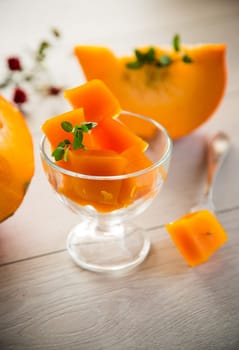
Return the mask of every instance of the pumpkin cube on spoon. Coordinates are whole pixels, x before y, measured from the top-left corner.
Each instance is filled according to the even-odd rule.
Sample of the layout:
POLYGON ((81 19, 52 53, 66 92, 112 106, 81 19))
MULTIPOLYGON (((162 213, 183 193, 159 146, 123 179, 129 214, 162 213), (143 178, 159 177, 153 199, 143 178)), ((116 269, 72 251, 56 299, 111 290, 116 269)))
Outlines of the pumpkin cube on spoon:
POLYGON ((227 234, 215 216, 209 210, 200 210, 198 212, 187 214, 173 222, 165 225, 166 228, 175 244, 189 265, 195 266, 208 260, 227 240, 227 234))

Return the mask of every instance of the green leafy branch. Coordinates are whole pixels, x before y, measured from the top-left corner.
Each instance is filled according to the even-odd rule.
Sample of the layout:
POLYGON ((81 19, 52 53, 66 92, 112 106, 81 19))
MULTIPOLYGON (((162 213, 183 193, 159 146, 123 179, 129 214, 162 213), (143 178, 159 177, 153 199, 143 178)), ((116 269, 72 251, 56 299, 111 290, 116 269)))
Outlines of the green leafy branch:
MULTIPOLYGON (((174 62, 173 61, 170 56, 166 55, 162 55, 158 58, 156 55, 156 51, 154 47, 150 47, 147 52, 141 52, 140 50, 136 49, 134 52, 135 56, 135 60, 131 62, 126 62, 126 67, 130 69, 139 69, 145 65, 153 65, 157 67, 165 67, 170 65, 174 62)), ((181 42, 180 37, 177 33, 173 38, 172 43, 172 45, 175 51, 180 53, 181 51, 181 42)), ((192 63, 193 61, 189 55, 182 53, 181 58, 182 56, 182 61, 185 63, 192 63)))
POLYGON ((88 122, 80 124, 76 124, 74 127, 71 123, 67 121, 63 121, 60 126, 64 129, 63 130, 69 133, 73 134, 73 142, 72 142, 68 139, 66 139, 60 142, 57 146, 52 153, 52 155, 55 159, 55 161, 58 161, 64 159, 64 161, 68 161, 68 154, 69 150, 73 148, 75 150, 80 149, 78 148, 85 149, 86 149, 86 147, 83 143, 84 132, 85 133, 87 133, 97 125, 97 123, 93 122, 88 122))

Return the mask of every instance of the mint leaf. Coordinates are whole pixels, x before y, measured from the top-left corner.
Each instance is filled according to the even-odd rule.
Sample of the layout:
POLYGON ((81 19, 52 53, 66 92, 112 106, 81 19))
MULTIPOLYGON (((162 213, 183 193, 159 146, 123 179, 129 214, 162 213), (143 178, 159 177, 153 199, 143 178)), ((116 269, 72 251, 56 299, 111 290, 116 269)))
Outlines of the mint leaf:
POLYGON ((144 55, 144 61, 148 63, 152 63, 155 62, 155 50, 152 46, 144 55))
POLYGON ((179 52, 181 48, 180 49, 181 43, 180 37, 177 33, 173 38, 173 47, 176 52, 179 52))
POLYGON ((83 143, 83 132, 87 132, 93 128, 98 124, 94 122, 90 122, 79 124, 77 124, 73 127, 71 123, 67 121, 63 121, 60 126, 67 132, 71 132, 72 135, 73 133, 73 142, 71 145, 71 141, 67 139, 64 140, 59 143, 56 148, 52 153, 52 155, 55 159, 55 161, 60 161, 63 157, 64 161, 68 161, 68 156, 69 150, 72 146, 74 150, 76 150, 80 148, 84 149, 86 148, 84 144, 83 143))
POLYGON ((191 57, 186 54, 184 56, 183 54, 182 61, 185 63, 192 63, 193 61, 191 57))
POLYGON ((61 123, 61 127, 62 127, 64 131, 69 132, 71 132, 73 128, 72 124, 70 122, 64 121, 61 123))
POLYGON ((130 62, 126 63, 126 67, 130 69, 138 69, 142 67, 143 65, 143 63, 138 61, 133 61, 135 62, 130 62))
POLYGON ((97 126, 97 123, 95 122, 87 122, 85 125, 87 126, 88 130, 90 130, 97 126))
POLYGON ((157 65, 165 67, 166 66, 170 65, 172 62, 171 58, 167 55, 161 55, 157 63, 157 65))
POLYGON ((88 132, 89 130, 87 125, 86 124, 82 124, 80 127, 80 129, 84 132, 88 132))
POLYGON ((65 151, 66 150, 62 147, 57 147, 52 153, 52 155, 55 159, 57 161, 61 160, 63 158, 65 151))
POLYGON ((78 129, 77 129, 74 134, 73 145, 73 147, 75 150, 80 148, 84 148, 84 146, 82 144, 83 139, 83 135, 82 131, 81 131, 78 129))

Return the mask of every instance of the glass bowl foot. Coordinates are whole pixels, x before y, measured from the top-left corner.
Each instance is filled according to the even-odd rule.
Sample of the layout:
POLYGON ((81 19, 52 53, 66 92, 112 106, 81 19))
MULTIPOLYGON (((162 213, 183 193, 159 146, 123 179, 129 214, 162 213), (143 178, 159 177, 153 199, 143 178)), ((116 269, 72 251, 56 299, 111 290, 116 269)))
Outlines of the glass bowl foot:
POLYGON ((116 272, 127 272, 144 261, 149 252, 150 246, 150 240, 145 236, 145 232, 143 229, 127 223, 126 225, 120 224, 109 226, 101 226, 86 222, 82 222, 74 227, 69 234, 67 240, 67 250, 74 262, 82 268, 90 271, 111 273, 116 272))

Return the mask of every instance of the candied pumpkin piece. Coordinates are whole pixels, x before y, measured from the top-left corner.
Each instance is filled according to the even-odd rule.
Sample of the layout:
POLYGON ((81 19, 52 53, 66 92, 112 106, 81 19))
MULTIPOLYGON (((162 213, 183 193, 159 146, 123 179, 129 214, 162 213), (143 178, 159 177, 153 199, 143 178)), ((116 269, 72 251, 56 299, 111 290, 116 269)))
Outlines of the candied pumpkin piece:
POLYGON ((208 260, 210 256, 218 250, 227 240, 227 235, 224 229, 215 216, 209 210, 200 210, 198 212, 187 214, 174 222, 165 225, 166 228, 175 244, 189 265, 195 266, 208 260))
POLYGON ((62 181, 62 185, 59 189, 60 192, 68 198, 77 203, 81 205, 90 205, 100 212, 105 212, 114 210, 119 207, 118 199, 121 189, 122 180, 103 180, 99 181, 95 180, 91 180, 80 178, 75 178, 65 175, 64 174, 62 181))
MULTIPOLYGON (((152 190, 155 189, 155 185, 158 180, 159 174, 158 169, 154 169, 144 174, 143 174, 125 179, 123 180, 122 189, 123 187, 122 193, 122 197, 119 198, 125 200, 128 195, 128 203, 144 196, 147 194, 152 195, 152 190)), ((150 167, 153 163, 141 149, 137 145, 127 149, 120 154, 127 159, 127 163, 125 169, 126 173, 132 173, 150 167)))
MULTIPOLYGON (((102 180, 78 178, 64 175, 62 185, 60 190, 65 196, 82 205, 93 205, 97 210, 102 211, 112 210, 118 208, 118 199, 121 189, 122 180, 102 180)), ((78 151, 69 151, 68 156, 68 160, 64 165, 62 160, 61 165, 70 170, 83 174, 97 176, 112 176, 124 174, 126 163, 126 159, 122 156, 114 151, 96 150, 80 150, 78 151)))
POLYGON ((98 122, 105 118, 111 118, 116 115, 120 113, 121 109, 120 105, 116 97, 112 93, 108 87, 101 81, 97 79, 95 79, 86 83, 74 88, 64 91, 64 95, 66 99, 70 102, 73 108, 83 108, 86 120, 90 122, 98 122))
POLYGON ((126 170, 125 168, 126 173, 130 173, 138 171, 146 168, 152 166, 152 162, 142 150, 138 145, 137 145, 126 149, 126 150, 121 153, 121 156, 125 157, 127 160, 126 170))
MULTIPOLYGON (((41 128, 43 132, 44 132, 52 147, 53 148, 57 147, 57 145, 61 142, 66 139, 68 139, 72 142, 73 138, 72 134, 67 132, 61 127, 61 123, 65 121, 66 121, 70 122, 74 127, 74 125, 84 123, 85 121, 84 113, 82 108, 79 108, 56 116, 49 119, 44 122, 41 128)), ((91 134, 84 134, 84 141, 87 145, 87 147, 92 148, 94 147, 92 137, 88 136, 91 134)))
POLYGON ((81 150, 74 151, 76 150, 69 150, 68 155, 68 160, 65 162, 63 159, 61 162, 61 166, 69 170, 83 174, 95 176, 111 176, 120 175, 124 174, 127 161, 123 156, 113 151, 109 150, 99 150, 95 149, 81 150))
POLYGON ((145 151, 148 145, 144 140, 133 133, 129 128, 119 121, 114 119, 105 119, 100 122, 92 131, 92 136, 93 134, 95 139, 102 149, 117 151, 116 152, 120 153, 133 146, 138 146, 139 151, 145 151))

